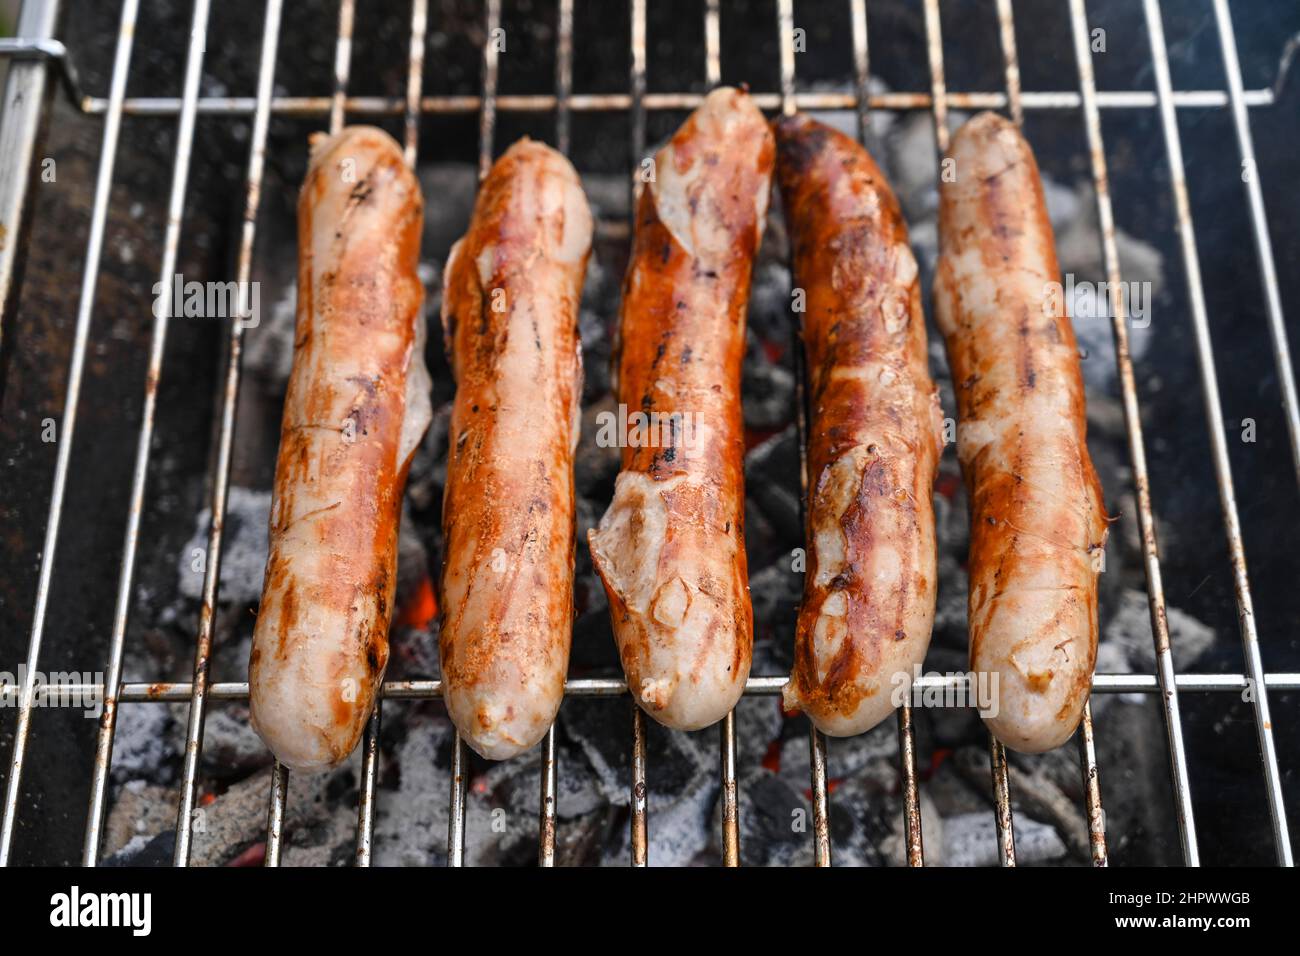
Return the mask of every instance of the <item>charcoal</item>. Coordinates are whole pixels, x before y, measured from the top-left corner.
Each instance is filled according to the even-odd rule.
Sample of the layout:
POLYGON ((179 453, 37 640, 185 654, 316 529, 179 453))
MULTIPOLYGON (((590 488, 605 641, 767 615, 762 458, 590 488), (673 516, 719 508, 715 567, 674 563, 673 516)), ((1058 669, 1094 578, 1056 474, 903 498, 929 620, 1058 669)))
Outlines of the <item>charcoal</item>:
MULTIPOLYGON (((952 815, 944 820, 942 851, 945 865, 957 867, 966 866, 996 866, 1001 861, 995 819, 992 812, 952 815)), ((1014 820, 1017 864, 1023 865, 1059 863, 1066 855, 1066 848, 1053 828, 1029 818, 1019 817, 1014 820)))

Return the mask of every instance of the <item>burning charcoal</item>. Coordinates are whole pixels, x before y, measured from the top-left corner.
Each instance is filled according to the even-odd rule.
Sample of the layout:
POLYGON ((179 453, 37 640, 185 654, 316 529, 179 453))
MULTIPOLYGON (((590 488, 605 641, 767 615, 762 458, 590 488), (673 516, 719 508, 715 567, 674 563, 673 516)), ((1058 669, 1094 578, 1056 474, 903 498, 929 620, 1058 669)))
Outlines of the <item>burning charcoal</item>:
MULTIPOLYGON (((747 356, 743 366, 742 383, 744 425, 747 429, 764 432, 784 427, 792 421, 794 411, 795 377, 791 370, 773 361, 764 353, 767 346, 751 331, 747 339, 747 356)), ((787 343, 781 341, 780 346, 784 349, 787 343)))
MULTIPOLYGON (((574 698, 566 701, 560 712, 560 723, 568 739, 579 749, 595 772, 599 789, 608 802, 622 806, 629 802, 632 719, 629 703, 625 700, 574 698)), ((665 730, 647 716, 642 719, 646 734, 647 772, 651 797, 658 802, 668 802, 689 789, 700 772, 716 773, 717 729, 688 733, 665 730)))
POLYGON ((170 866, 174 860, 175 834, 174 829, 166 829, 151 837, 135 836, 123 847, 111 855, 105 854, 98 864, 103 867, 163 867, 170 866))
POLYGON ((377 789, 373 844, 373 863, 380 866, 424 866, 445 864, 450 776, 450 759, 455 730, 445 717, 431 715, 422 709, 409 707, 385 708, 386 720, 394 710, 404 729, 404 735, 384 760, 385 774, 377 789))
MULTIPOLYGON (((1010 782, 1018 848, 1022 818, 1029 820, 1028 815, 1051 826, 1057 843, 1072 853, 1075 860, 1081 863, 1089 859, 1088 831, 1082 808, 1082 794, 1068 795, 1054 782, 1050 773, 1044 770, 1044 761, 1058 760, 1065 764, 1069 757, 1058 750, 1058 755, 1028 756, 1011 753, 1010 782)), ((986 784, 990 778, 987 748, 971 746, 960 749, 954 756, 955 766, 974 788, 986 784)), ((1074 776, 1078 774, 1077 764, 1073 764, 1074 776)))
MULTIPOLYGON (((296 288, 292 282, 268 282, 280 291, 269 309, 263 309, 258 317, 258 325, 245 333, 243 349, 243 367, 246 377, 254 383, 265 396, 278 400, 282 399, 292 365, 296 302, 296 288)), ((273 276, 276 270, 270 269, 268 273, 273 276)))
POLYGON ((973 782, 958 769, 956 761, 951 759, 952 753, 946 749, 936 752, 934 758, 935 768, 926 783, 925 789, 933 804, 936 814, 943 818, 966 814, 989 812, 989 781, 987 773, 984 780, 978 783, 973 782))
MULTIPOLYGON (((647 831, 648 864, 652 866, 685 866, 694 864, 713 842, 711 820, 719 788, 716 766, 710 766, 708 770, 697 770, 682 787, 673 789, 668 795, 660 788, 649 754, 647 760, 649 821, 647 831)), ((607 846, 602 865, 626 865, 630 855, 630 834, 628 828, 622 827, 620 843, 607 846)))
POLYGON ((167 706, 155 704, 120 707, 117 715, 112 760, 112 779, 116 782, 140 780, 158 783, 170 782, 174 777, 175 768, 174 759, 179 753, 178 743, 182 740, 184 723, 176 724, 167 706))
POLYGON ((903 803, 899 795, 879 788, 869 781, 861 778, 850 778, 839 785, 827 801, 833 866, 885 866, 890 862, 883 845, 901 825, 903 803))
POLYGON ((160 833, 175 826, 177 809, 177 793, 174 789, 140 780, 132 780, 118 788, 106 819, 101 853, 104 858, 112 857, 120 852, 124 859, 129 859, 142 851, 145 845, 160 833))
POLYGON ((461 163, 430 163, 419 165, 418 172, 422 193, 431 200, 425 204, 424 226, 421 249, 423 256, 441 262, 445 260, 453 244, 464 234, 472 213, 477 191, 477 172, 474 166, 461 163))
MULTIPOLYGON (((607 599, 602 586, 596 580, 586 580, 581 587, 575 581, 575 597, 585 593, 584 611, 574 623, 573 640, 570 661, 570 673, 591 676, 622 677, 622 671, 615 643, 611 632, 607 599)), ((621 722, 624 718, 617 714, 613 719, 621 722)), ((630 728, 630 715, 628 717, 626 727, 630 728)))
MULTIPOLYGON (((826 737, 827 775, 831 781, 846 778, 872 768, 870 776, 877 777, 895 773, 897 766, 897 725, 895 720, 889 719, 861 736, 838 738, 826 737)), ((799 720, 797 733, 783 741, 780 753, 781 775, 795 785, 805 788, 811 786, 809 740, 806 720, 799 720)))
POLYGON ((250 725, 247 706, 230 701, 209 706, 204 723, 204 744, 202 752, 203 771, 218 780, 245 776, 251 771, 267 766, 272 760, 270 753, 250 725))
POLYGON ((397 568, 397 584, 394 601, 396 610, 392 621, 410 626, 425 627, 436 611, 437 606, 433 595, 429 556, 419 535, 409 507, 404 500, 399 527, 397 568))
MULTIPOLYGON (((1097 671, 1113 673, 1153 673, 1155 669, 1155 654, 1150 622, 1149 605, 1145 591, 1127 588, 1121 595, 1113 616, 1104 631, 1098 650, 1097 671)), ((1166 610, 1171 643, 1177 650, 1177 661, 1180 668, 1191 669, 1214 644, 1216 631, 1179 609, 1167 606, 1166 610)), ((1094 707, 1105 706, 1094 696, 1094 707)), ((1147 695, 1134 695, 1137 700, 1147 695)))
POLYGON ((789 555, 789 549, 803 545, 803 532, 799 494, 799 476, 800 462, 797 430, 792 424, 777 434, 755 446, 745 457, 745 476, 747 499, 756 505, 769 522, 780 545, 789 555))
POLYGON ((447 436, 450 423, 451 404, 445 402, 434 406, 431 424, 413 458, 406 488, 406 500, 417 513, 429 512, 440 500, 446 480, 446 462, 447 436))
MULTIPOLYGON (((813 861, 813 826, 811 802, 802 791, 793 787, 783 778, 760 766, 750 766, 740 775, 738 808, 740 858, 742 866, 768 866, 797 867, 810 866, 813 861)), ((721 857, 721 800, 718 800, 712 821, 713 850, 721 857)))
MULTIPOLYGON (((997 866, 1000 858, 995 818, 991 810, 981 813, 963 814, 946 818, 943 824, 942 853, 946 866, 997 866)), ((1023 816, 1017 816, 1014 822, 1016 842, 1016 858, 1019 865, 1060 862, 1066 855, 1066 849, 1053 828, 1023 816)))
MULTIPOLYGON (((766 673, 784 673, 788 671, 791 658, 794 628, 803 584, 803 576, 791 569, 791 559, 787 557, 760 569, 752 571, 750 577, 750 589, 754 615, 756 650, 760 645, 770 648, 775 668, 766 673)), ((753 673, 764 673, 758 670, 756 659, 753 673)))
POLYGON ((773 746, 779 746, 782 731, 785 720, 779 697, 759 696, 745 696, 737 704, 734 721, 736 741, 737 762, 740 767, 760 766, 773 746))
POLYGON ((435 679, 440 676, 438 641, 438 623, 435 619, 425 627, 395 626, 390 636, 390 658, 385 680, 435 679))
POLYGON ((614 482, 619 470, 622 451, 619 444, 606 443, 601 436, 601 427, 603 423, 617 420, 618 408, 613 397, 608 395, 583 410, 580 442, 575 458, 575 488, 578 495, 595 497, 602 503, 598 510, 603 513, 603 503, 612 495, 614 482))
POLYGON ((557 824, 555 850, 555 866, 560 867, 597 865, 600 861, 600 849, 605 836, 615 824, 618 814, 602 802, 600 809, 557 824))
MULTIPOLYGON (((256 605, 260 598, 268 546, 267 532, 272 497, 268 491, 257 491, 236 486, 229 489, 222 543, 220 577, 218 600, 225 604, 256 605)), ((204 508, 197 517, 193 534, 181 552, 178 573, 179 592, 192 600, 201 600, 212 510, 204 508)))

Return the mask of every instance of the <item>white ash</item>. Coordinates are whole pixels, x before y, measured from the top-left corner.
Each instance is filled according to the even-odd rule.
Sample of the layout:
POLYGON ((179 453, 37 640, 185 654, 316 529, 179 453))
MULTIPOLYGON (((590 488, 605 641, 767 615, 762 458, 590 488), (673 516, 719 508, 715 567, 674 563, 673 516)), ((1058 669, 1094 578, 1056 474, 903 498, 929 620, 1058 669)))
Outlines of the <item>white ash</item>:
MULTIPOLYGON (((219 601, 230 604, 255 604, 259 601, 268 548, 268 531, 271 503, 271 492, 234 486, 229 489, 222 541, 219 589, 219 601)), ((178 591, 191 600, 201 600, 207 559, 208 535, 211 522, 211 509, 206 507, 196 516, 194 532, 182 551, 178 564, 178 591)))
MULTIPOLYGON (((999 865, 1000 852, 995 819, 990 812, 955 815, 944 819, 942 853, 946 865, 957 867, 990 867, 999 865)), ((1017 864, 1058 863, 1066 854, 1066 848, 1052 828, 1030 819, 1017 818, 1014 822, 1017 864)))

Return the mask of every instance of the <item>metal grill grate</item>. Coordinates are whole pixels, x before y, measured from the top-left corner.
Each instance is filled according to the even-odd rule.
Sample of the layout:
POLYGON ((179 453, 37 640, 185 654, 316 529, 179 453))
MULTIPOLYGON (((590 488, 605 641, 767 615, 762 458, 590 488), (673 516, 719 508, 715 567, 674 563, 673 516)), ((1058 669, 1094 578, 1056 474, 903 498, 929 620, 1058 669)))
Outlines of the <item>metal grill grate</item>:
MULTIPOLYGON (((1172 658, 1139 408, 1122 297, 1112 304, 1113 334, 1136 498, 1157 664, 1155 675, 1096 674, 1093 692, 1161 695, 1183 859, 1192 866, 1200 862, 1179 706, 1179 692, 1240 692, 1250 687, 1277 859, 1291 865, 1291 848, 1269 712, 1269 691, 1300 690, 1300 673, 1265 673, 1259 650, 1219 398, 1176 116, 1178 107, 1226 107, 1231 111, 1242 161, 1254 161, 1248 108, 1274 105, 1277 89, 1244 90, 1227 0, 1212 0, 1227 79, 1227 90, 1173 90, 1158 0, 1143 0, 1157 90, 1100 92, 1095 84, 1084 0, 1068 4, 1080 92, 1022 91, 1010 0, 995 3, 1005 63, 1005 93, 947 90, 938 0, 924 0, 930 91, 869 94, 868 3, 850 0, 855 93, 801 93, 796 88, 793 1, 778 0, 775 28, 780 39, 780 90, 753 94, 763 110, 852 110, 864 135, 873 110, 930 110, 940 154, 948 148, 948 109, 1005 109, 1018 124, 1027 110, 1081 110, 1088 141, 1106 277, 1114 290, 1121 278, 1100 116, 1102 109, 1158 109, 1163 128, 1221 506, 1231 557, 1245 663, 1244 673, 1220 675, 1177 674, 1172 658)), ((249 281, 271 116, 326 117, 336 132, 348 116, 403 115, 407 163, 415 164, 422 115, 479 114, 479 176, 489 169, 497 113, 554 113, 558 148, 568 152, 572 112, 628 113, 631 120, 630 169, 645 155, 647 111, 693 109, 703 94, 646 92, 646 0, 630 0, 631 76, 627 94, 573 94, 573 0, 559 0, 554 93, 499 95, 497 53, 490 40, 484 47, 482 93, 477 96, 424 96, 421 87, 428 26, 428 0, 413 0, 406 98, 348 96, 355 0, 340 0, 333 95, 290 97, 272 95, 283 0, 267 0, 255 97, 204 97, 199 94, 210 0, 195 1, 181 98, 125 96, 140 0, 124 0, 107 98, 80 95, 64 49, 48 35, 54 17, 24 19, 42 32, 0 50, 56 60, 83 113, 104 116, 104 127, 57 459, 23 684, 16 689, 18 715, 0 830, 0 862, 7 862, 14 833, 40 653, 121 125, 126 115, 176 116, 178 129, 160 275, 164 282, 174 272, 197 116, 252 117, 246 200, 236 269, 241 291, 249 281)), ((105 683, 68 689, 104 693, 82 857, 87 865, 98 861, 117 709, 122 704, 190 702, 175 849, 175 864, 188 863, 203 723, 208 701, 246 699, 246 683, 210 683, 208 675, 240 378, 242 325, 232 321, 211 486, 211 523, 192 681, 150 685, 121 682, 122 661, 168 319, 155 318, 105 683)), ((1260 183, 1250 176, 1246 192, 1296 472, 1300 478, 1300 416, 1260 183)), ((908 864, 924 863, 911 709, 906 704, 897 714, 908 864)), ((1107 866, 1106 833, 1089 707, 1077 737, 1093 863, 1107 866)), ((643 716, 632 708, 631 863, 647 864, 648 783, 643 716)), ((740 863, 734 713, 720 724, 723 859, 728 866, 740 863)), ((355 862, 370 864, 381 715, 378 705, 364 734, 355 862)), ((990 768, 1001 863, 1014 866, 1016 854, 1006 750, 990 736, 990 768)), ((543 743, 539 806, 539 863, 554 865, 556 829, 556 746, 553 726, 543 743)), ((825 741, 814 729, 809 739, 816 864, 831 864, 825 741)), ((454 749, 447 848, 451 866, 464 862, 467 752, 457 735, 454 749)), ((279 864, 289 773, 277 763, 269 795, 266 864, 279 864)), ((721 82, 720 0, 703 0, 706 83, 721 82)), ((626 699, 621 679, 569 680, 567 695, 626 699)), ((440 696, 439 681, 387 681, 383 699, 428 699, 440 696)), ((786 677, 751 677, 746 695, 777 695, 786 677)), ((486 0, 484 16, 488 38, 501 23, 501 0, 486 0)), ((920 689, 958 689, 960 678, 921 677, 920 689)), ((798 424, 801 442, 807 426, 800 379, 798 424)), ((9 110, 5 128, 26 118, 9 110)))

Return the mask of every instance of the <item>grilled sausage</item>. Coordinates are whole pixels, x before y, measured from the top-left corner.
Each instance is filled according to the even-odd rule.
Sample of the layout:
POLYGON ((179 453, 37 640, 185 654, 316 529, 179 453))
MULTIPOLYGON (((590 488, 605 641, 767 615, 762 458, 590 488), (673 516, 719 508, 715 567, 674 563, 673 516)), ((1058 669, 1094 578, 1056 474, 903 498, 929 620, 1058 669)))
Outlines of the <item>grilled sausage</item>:
POLYGON ((1107 532, 1101 489, 1086 447, 1085 399, 1074 332, 1062 302, 1054 243, 1034 156, 1014 124, 989 112, 970 120, 954 137, 949 157, 955 162, 955 181, 941 184, 940 255, 935 284, 936 318, 945 338, 959 409, 958 453, 971 502, 969 622, 972 670, 997 676, 996 716, 985 714, 990 730, 1011 749, 1032 753, 1057 747, 1074 732, 1089 696, 1097 643, 1097 577, 1107 532))
POLYGON ((571 640, 575 498, 572 461, 578 435, 582 368, 577 316, 593 229, 592 219, 577 173, 562 154, 524 138, 498 159, 482 186, 468 233, 453 248, 444 272, 443 328, 457 381, 444 504, 443 620, 440 639, 444 700, 453 721, 470 747, 491 760, 511 757, 538 743, 553 721, 562 700, 571 640))
POLYGON ((858 142, 804 116, 790 116, 777 123, 777 171, 793 249, 795 283, 804 292, 803 337, 806 346, 809 392, 807 539, 809 550, 802 606, 798 618, 792 676, 783 693, 786 708, 803 710, 820 730, 835 737, 863 733, 889 715, 927 651, 935 609, 936 561, 932 490, 943 436, 937 391, 928 374, 925 324, 918 271, 899 206, 881 171, 858 142))
POLYGON ((623 292, 617 394, 629 425, 612 503, 589 539, 593 561, 608 593, 614 630, 630 692, 648 713, 667 726, 691 730, 712 724, 729 712, 743 691, 752 656, 752 617, 744 546, 743 429, 739 394, 750 276, 765 222, 774 152, 772 133, 749 97, 734 88, 714 90, 655 157, 654 179, 646 184, 637 206, 635 238, 623 292))
POLYGON ((251 723, 279 760, 295 770, 315 771, 337 764, 353 751, 370 713, 388 658, 388 629, 395 588, 396 545, 402 495, 411 457, 430 420, 429 381, 423 360, 422 288, 417 272, 423 206, 417 179, 404 164, 402 150, 384 131, 353 126, 332 137, 314 136, 310 166, 298 203, 299 263, 296 333, 275 477, 268 560, 250 660, 251 723))

